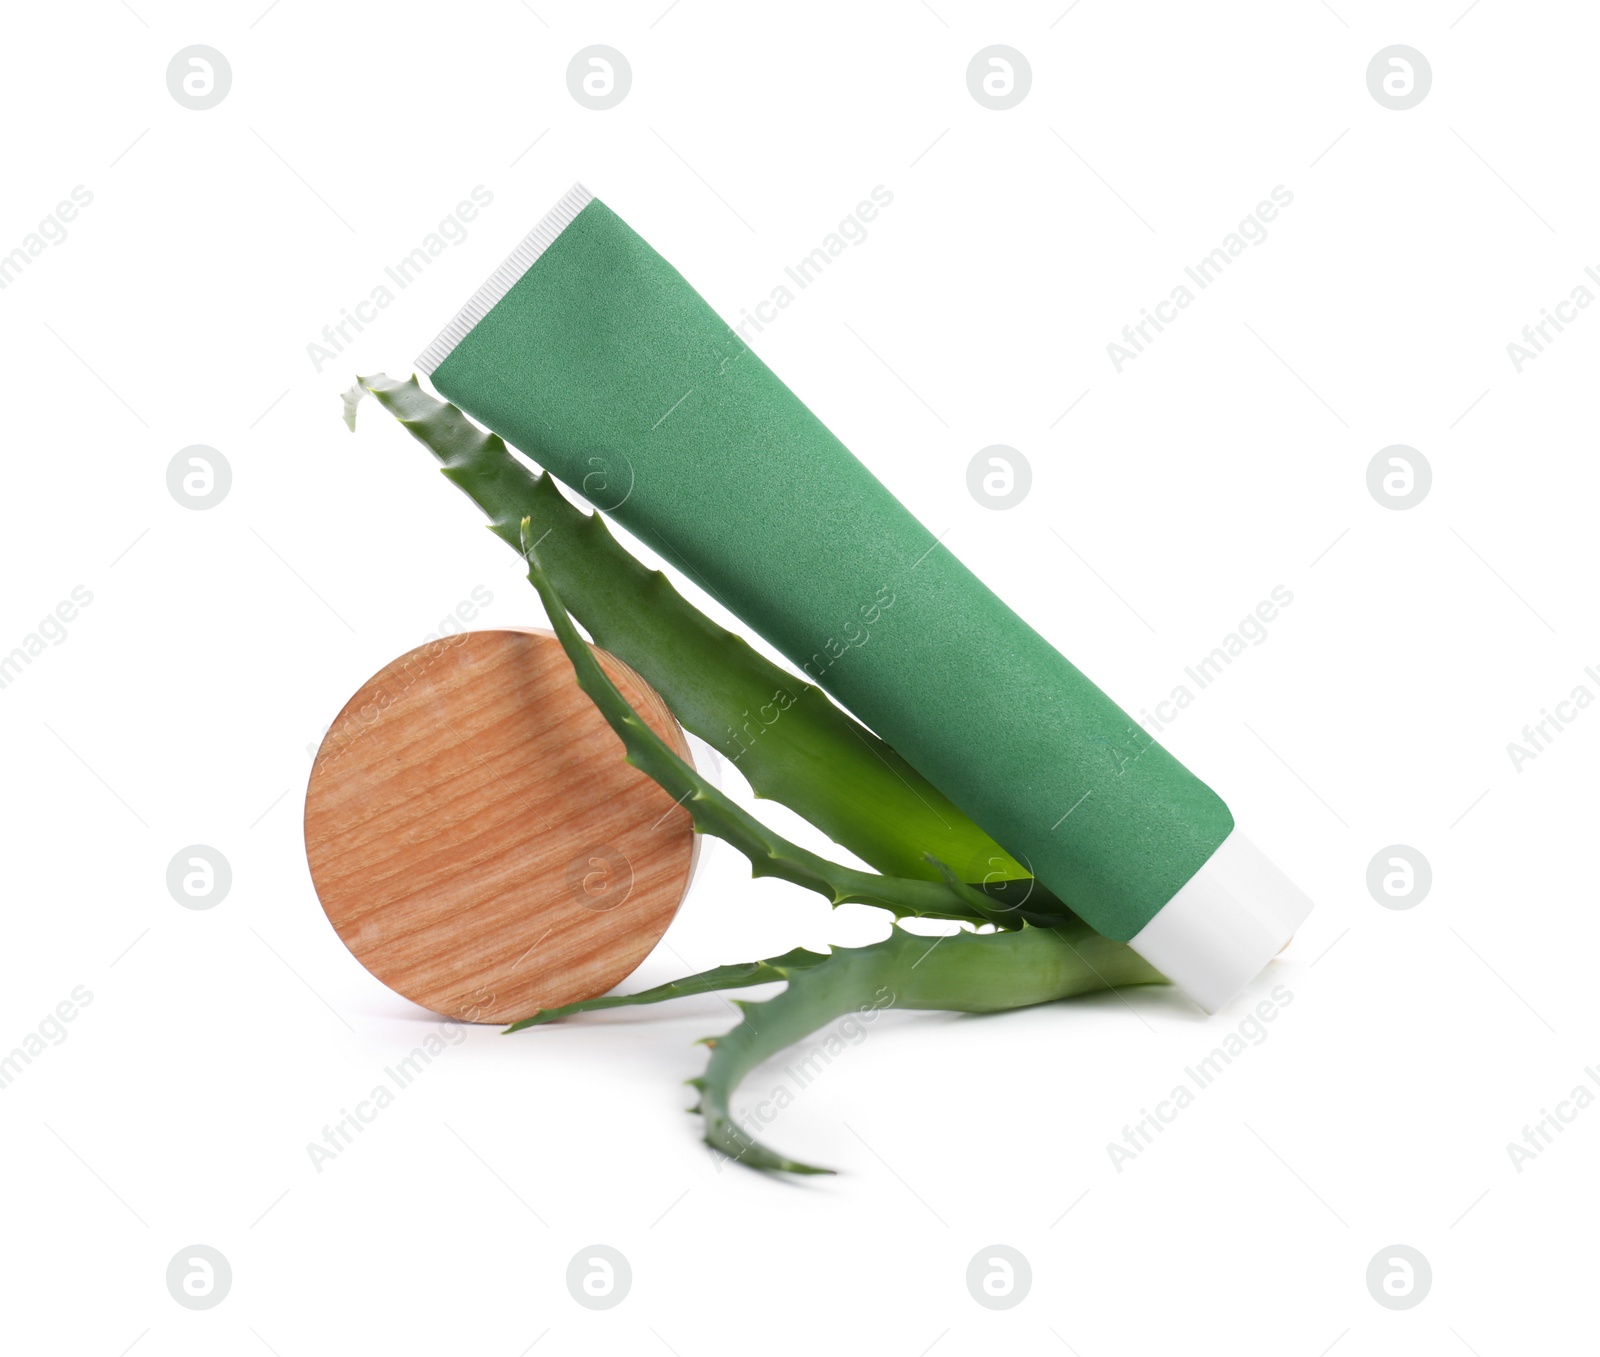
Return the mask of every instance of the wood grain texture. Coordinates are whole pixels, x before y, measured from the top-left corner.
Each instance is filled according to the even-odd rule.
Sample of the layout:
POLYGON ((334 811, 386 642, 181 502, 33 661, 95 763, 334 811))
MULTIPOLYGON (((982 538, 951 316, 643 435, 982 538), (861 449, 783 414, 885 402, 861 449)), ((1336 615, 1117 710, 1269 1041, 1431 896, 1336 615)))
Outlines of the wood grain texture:
MULTIPOLYGON (((698 847, 689 814, 647 777, 624 762, 622 743, 577 684, 570 664, 551 632, 531 628, 468 632, 420 646, 381 669, 347 702, 320 745, 308 786, 304 824, 308 863, 323 909, 345 945, 374 976, 405 997, 444 1016, 498 1024, 604 993, 632 971, 666 931, 687 889, 698 847)), ((601 666, 647 723, 687 760, 691 756, 683 732, 659 696, 623 662, 596 648, 601 666)))

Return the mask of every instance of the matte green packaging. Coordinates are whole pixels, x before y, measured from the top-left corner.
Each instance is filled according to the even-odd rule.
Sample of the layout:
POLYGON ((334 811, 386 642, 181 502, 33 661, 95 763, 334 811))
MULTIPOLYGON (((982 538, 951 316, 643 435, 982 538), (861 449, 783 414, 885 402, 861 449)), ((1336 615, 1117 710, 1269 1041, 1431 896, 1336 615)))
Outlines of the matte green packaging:
MULTIPOLYGON (((1310 901, 1237 831, 1227 806, 979 580, 852 455, 671 266, 604 204, 576 185, 534 229, 417 361, 439 391, 659 551, 876 731, 1100 933, 1129 943, 1209 1011, 1222 1006, 1283 946, 1310 909, 1310 901)), ((979 881, 988 865, 951 863, 957 874, 979 881)))

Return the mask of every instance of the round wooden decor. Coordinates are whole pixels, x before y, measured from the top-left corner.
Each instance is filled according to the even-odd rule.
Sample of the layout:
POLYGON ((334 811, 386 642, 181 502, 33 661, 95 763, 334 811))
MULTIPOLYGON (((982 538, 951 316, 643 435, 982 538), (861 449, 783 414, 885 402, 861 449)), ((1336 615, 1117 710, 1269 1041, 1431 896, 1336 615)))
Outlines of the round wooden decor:
MULTIPOLYGON (((465 632, 414 649, 378 671, 345 705, 319 747, 307 792, 304 824, 308 863, 323 908, 342 941, 372 974, 401 995, 440 1014, 466 1021, 500 1024, 606 992, 634 969, 666 931, 687 889, 698 847, 689 814, 645 775, 624 762, 622 744, 576 682, 570 663, 552 633, 534 628, 465 632)), ((658 694, 624 663, 596 648, 601 666, 647 723, 687 760, 691 757, 684 734, 658 694)))

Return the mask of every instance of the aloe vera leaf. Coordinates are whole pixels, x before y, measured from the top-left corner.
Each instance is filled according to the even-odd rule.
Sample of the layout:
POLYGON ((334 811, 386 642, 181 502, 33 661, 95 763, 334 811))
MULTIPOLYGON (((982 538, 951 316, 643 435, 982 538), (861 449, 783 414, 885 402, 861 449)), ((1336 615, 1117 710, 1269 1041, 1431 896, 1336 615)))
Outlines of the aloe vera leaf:
POLYGON ((539 594, 555 634, 573 666, 577 682, 622 741, 627 762, 648 775, 691 814, 695 830, 724 839, 749 859, 753 877, 774 877, 822 894, 833 904, 862 903, 886 909, 897 918, 914 917, 994 923, 1011 928, 1022 926, 1016 912, 991 904, 982 891, 952 885, 947 877, 931 880, 880 875, 837 864, 782 837, 730 799, 686 762, 639 717, 599 665, 590 646, 584 641, 543 566, 534 538, 532 519, 525 516, 520 527, 523 554, 529 566, 528 577, 539 594))
POLYGON ((798 948, 779 957, 752 962, 724 965, 642 991, 624 995, 606 995, 540 1011, 507 1027, 507 1034, 579 1014, 619 1007, 653 1004, 679 998, 775 982, 785 979, 792 970, 821 963, 828 955, 798 948))
POLYGON ((729 1107, 738 1085, 757 1065, 838 1019, 855 1013, 858 1021, 870 1021, 887 1008, 947 1010, 984 1013, 1028 1006, 1113 988, 1165 982, 1163 977, 1122 943, 1099 936, 1080 922, 1057 929, 1032 928, 996 933, 963 932, 935 939, 894 927, 886 940, 858 949, 837 948, 822 962, 788 970, 785 991, 763 1002, 732 1001, 744 1019, 724 1036, 705 1039, 712 1052, 705 1076, 689 1082, 700 1090, 706 1142, 736 1161, 754 1168, 805 1174, 832 1172, 790 1158, 769 1148, 735 1119, 729 1107))
POLYGON ((650 571, 615 540, 600 515, 582 512, 567 500, 547 474, 536 474, 513 455, 499 436, 481 430, 456 407, 424 393, 415 377, 400 383, 380 374, 357 379, 440 461, 444 475, 466 493, 489 518, 491 531, 520 552, 520 521, 529 516, 549 573, 595 643, 625 661, 657 689, 683 725, 735 763, 758 796, 784 804, 876 869, 903 877, 935 879, 927 853, 989 883, 1003 900, 1029 891, 1040 910, 1059 915, 1064 910, 1016 861, 885 743, 836 706, 820 689, 774 664, 688 603, 661 571, 650 571))

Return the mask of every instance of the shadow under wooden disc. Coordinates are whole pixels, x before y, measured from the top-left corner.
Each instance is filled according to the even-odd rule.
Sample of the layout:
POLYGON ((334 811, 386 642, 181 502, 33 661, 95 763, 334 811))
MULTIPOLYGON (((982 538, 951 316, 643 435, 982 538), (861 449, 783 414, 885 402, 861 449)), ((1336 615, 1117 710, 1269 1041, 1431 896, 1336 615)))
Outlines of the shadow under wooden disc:
MULTIPOLYGON (((624 762, 622 743, 576 682, 570 663, 552 633, 534 628, 466 632, 421 646, 383 667, 350 699, 324 737, 311 772, 304 819, 307 858, 320 902, 339 937, 367 970, 399 994, 433 1011, 465 1021, 501 1023, 604 993, 635 969, 669 926, 688 887, 697 849, 690 816, 650 779, 624 762)), ((685 759, 691 758, 684 734, 658 694, 620 660, 595 648, 603 669, 647 723, 685 759)))

